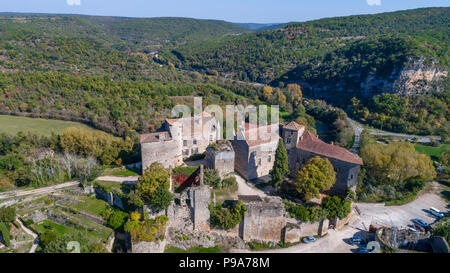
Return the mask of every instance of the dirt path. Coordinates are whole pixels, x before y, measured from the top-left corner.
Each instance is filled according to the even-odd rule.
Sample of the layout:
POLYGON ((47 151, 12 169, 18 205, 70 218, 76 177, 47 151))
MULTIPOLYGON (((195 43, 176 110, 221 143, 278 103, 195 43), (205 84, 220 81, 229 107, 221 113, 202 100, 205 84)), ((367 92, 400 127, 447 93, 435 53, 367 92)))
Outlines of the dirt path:
POLYGON ((22 221, 18 218, 16 218, 16 220, 24 231, 28 234, 33 237, 33 244, 29 252, 30 253, 35 253, 35 251, 39 243, 39 239, 37 234, 36 234, 32 231, 23 225, 22 221))
POLYGON ((122 177, 114 176, 104 176, 96 178, 96 181, 107 181, 120 183, 131 184, 137 184, 139 177, 139 176, 122 177))
POLYGON ((245 179, 238 175, 235 175, 238 186, 237 195, 257 195, 261 197, 266 197, 267 195, 262 191, 258 189, 247 184, 247 183, 245 180, 245 179))
POLYGON ((29 190, 21 190, 11 191, 3 193, 0 193, 0 200, 3 199, 25 196, 29 195, 42 194, 50 193, 61 189, 78 185, 81 182, 77 181, 71 181, 73 182, 68 182, 52 186, 29 190))

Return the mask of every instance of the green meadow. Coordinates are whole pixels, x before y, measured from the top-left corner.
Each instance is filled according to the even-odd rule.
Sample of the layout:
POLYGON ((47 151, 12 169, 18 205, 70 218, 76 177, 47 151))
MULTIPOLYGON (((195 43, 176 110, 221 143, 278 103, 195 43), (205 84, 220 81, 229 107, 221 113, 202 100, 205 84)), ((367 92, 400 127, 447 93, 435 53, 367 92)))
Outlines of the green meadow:
POLYGON ((4 115, 0 115, 0 133, 4 133, 15 134, 21 131, 24 132, 33 132, 48 136, 53 132, 60 133, 65 129, 70 127, 74 127, 90 129, 91 128, 86 125, 74 122, 55 120, 41 119, 37 119, 25 117, 4 115))

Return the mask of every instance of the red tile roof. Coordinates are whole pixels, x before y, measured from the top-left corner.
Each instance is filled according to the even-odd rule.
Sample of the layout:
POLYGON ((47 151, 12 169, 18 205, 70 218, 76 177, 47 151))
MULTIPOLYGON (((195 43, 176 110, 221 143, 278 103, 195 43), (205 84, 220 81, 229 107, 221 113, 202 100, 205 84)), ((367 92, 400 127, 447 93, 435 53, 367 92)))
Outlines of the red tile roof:
POLYGON ((302 150, 310 152, 327 157, 337 159, 343 161, 352 163, 360 165, 364 165, 362 159, 357 155, 352 153, 346 149, 335 145, 325 143, 321 140, 311 133, 307 131, 305 131, 300 141, 299 140, 298 148, 302 150))
POLYGON ((292 122, 283 123, 283 127, 287 129, 295 130, 297 131, 301 130, 305 128, 305 126, 301 125, 294 121, 290 121, 292 122))

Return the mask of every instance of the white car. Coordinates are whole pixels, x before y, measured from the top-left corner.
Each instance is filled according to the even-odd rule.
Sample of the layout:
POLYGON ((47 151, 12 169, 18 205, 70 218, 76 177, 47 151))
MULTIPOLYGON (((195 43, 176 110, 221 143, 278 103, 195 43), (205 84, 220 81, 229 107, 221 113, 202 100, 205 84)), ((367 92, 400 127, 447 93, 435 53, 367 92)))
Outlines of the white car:
POLYGON ((444 213, 437 209, 433 207, 431 207, 430 210, 431 214, 432 214, 437 217, 439 218, 443 218, 445 216, 444 213))

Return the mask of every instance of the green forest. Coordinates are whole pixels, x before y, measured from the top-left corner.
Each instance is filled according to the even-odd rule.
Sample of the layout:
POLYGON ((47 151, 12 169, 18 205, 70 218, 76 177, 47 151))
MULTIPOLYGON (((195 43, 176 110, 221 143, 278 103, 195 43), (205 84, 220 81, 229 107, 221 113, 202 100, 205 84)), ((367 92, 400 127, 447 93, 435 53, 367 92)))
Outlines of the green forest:
POLYGON ((395 113, 388 113, 379 107, 373 105, 376 96, 381 97, 383 93, 396 93, 400 91, 395 85, 404 69, 426 69, 442 71, 448 71, 449 61, 449 36, 448 21, 450 9, 446 8, 427 8, 379 14, 330 18, 302 23, 291 23, 278 29, 246 34, 235 37, 227 37, 166 49, 160 56, 161 63, 169 63, 184 69, 201 71, 213 75, 220 75, 245 81, 269 84, 273 87, 283 87, 290 83, 297 83, 301 85, 305 96, 322 99, 353 114, 351 107, 351 98, 358 98, 361 108, 370 112, 369 116, 363 119, 358 115, 352 116, 377 127, 383 126, 378 120, 380 115, 385 115, 387 121, 384 128, 399 132, 422 134, 440 134, 449 129, 448 116, 448 75, 428 83, 418 82, 416 98, 408 100, 402 93, 399 99, 403 101, 408 116, 395 113), (427 114, 418 113, 419 109, 427 114))

